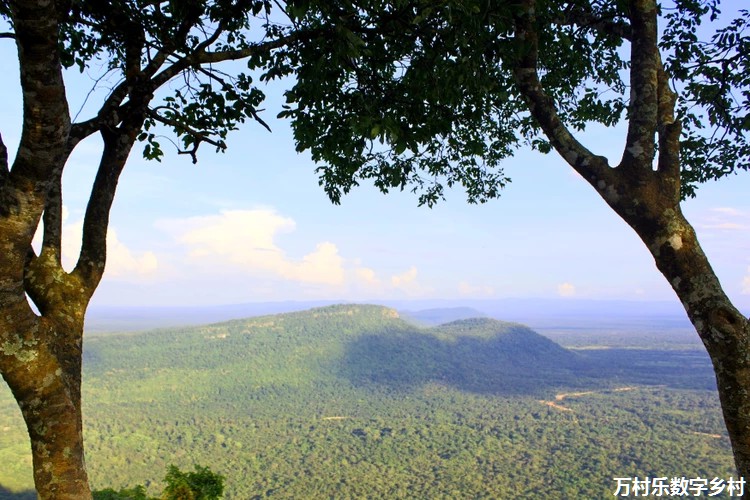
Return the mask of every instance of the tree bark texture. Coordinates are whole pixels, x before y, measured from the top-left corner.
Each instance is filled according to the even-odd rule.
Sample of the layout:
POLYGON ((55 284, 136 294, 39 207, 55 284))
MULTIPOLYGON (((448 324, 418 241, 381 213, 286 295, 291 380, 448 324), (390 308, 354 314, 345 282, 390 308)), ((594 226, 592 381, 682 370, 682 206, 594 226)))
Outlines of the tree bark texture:
POLYGON ((58 51, 59 20, 68 7, 53 1, 18 1, 9 3, 13 19, 20 66, 23 98, 23 131, 12 169, 8 167, 3 145, 3 173, 0 177, 0 334, 0 371, 20 406, 31 441, 35 485, 40 499, 91 499, 84 460, 81 409, 81 364, 83 317, 92 289, 77 276, 65 273, 61 266, 59 247, 60 217, 59 186, 61 174, 69 153, 70 120, 58 51), (44 212, 45 232, 42 252, 37 256, 32 250, 31 243, 44 212), (37 315, 30 307, 26 294, 39 306, 41 315, 37 315))
MULTIPOLYGON (((739 476, 750 481, 750 321, 732 305, 700 246, 694 230, 682 213, 680 206, 680 123, 674 117, 676 95, 669 87, 657 44, 657 14, 655 0, 630 0, 628 7, 631 24, 631 97, 626 145, 620 165, 612 168, 605 157, 595 155, 576 140, 557 114, 554 101, 543 89, 538 74, 538 38, 534 14, 535 0, 526 0, 522 13, 516 18, 516 38, 526 47, 515 67, 515 78, 533 116, 558 153, 594 188, 602 198, 638 235, 652 254, 657 268, 669 282, 683 305, 713 362, 722 410, 739 476)), ((744 498, 750 498, 746 487, 744 498)))

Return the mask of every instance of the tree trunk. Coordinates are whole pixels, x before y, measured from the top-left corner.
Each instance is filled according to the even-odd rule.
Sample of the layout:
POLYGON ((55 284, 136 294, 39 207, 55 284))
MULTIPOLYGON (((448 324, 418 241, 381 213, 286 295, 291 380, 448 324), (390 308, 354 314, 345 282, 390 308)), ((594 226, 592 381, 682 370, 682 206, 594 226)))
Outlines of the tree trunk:
POLYGON ((664 197, 654 200, 639 198, 639 207, 631 205, 626 211, 619 205, 616 210, 637 233, 653 255, 657 267, 669 282, 679 298, 705 346, 713 364, 724 418, 732 446, 735 462, 739 476, 750 480, 750 320, 735 308, 724 292, 718 279, 700 246, 693 228, 682 214, 679 203, 672 207, 664 206, 664 197))
POLYGON ((40 499, 71 500, 87 499, 91 498, 84 458, 80 396, 80 373, 66 373, 44 345, 19 345, 12 356, 17 362, 10 361, 13 368, 4 370, 3 375, 19 405, 30 436, 35 486, 40 499), (34 362, 28 362, 32 357, 34 362))
MULTIPOLYGON (((539 43, 535 15, 535 0, 524 0, 524 8, 516 18, 516 40, 525 48, 514 69, 516 83, 527 102, 531 113, 556 151, 590 184, 613 210, 634 229, 654 257, 656 265, 675 291, 704 344, 713 363, 723 413, 739 476, 750 480, 750 322, 731 304, 699 244, 694 230, 682 214, 680 206, 681 165, 680 160, 681 124, 675 117, 676 94, 669 88, 669 78, 661 61, 658 44, 657 5, 654 0, 629 0, 628 5, 631 28, 630 96, 627 139, 621 163, 613 169, 606 158, 594 154, 577 141, 558 115, 554 99, 543 89, 538 72, 539 43)), ((750 499, 750 492, 746 487, 744 497, 750 499)))
MULTIPOLYGON (((43 317, 36 315, 30 308, 22 285, 23 277, 17 280, 15 286, 9 283, 9 275, 16 278, 23 273, 23 263, 20 272, 15 269, 21 256, 5 254, 0 261, 0 371, 18 403, 27 427, 31 443, 35 485, 40 499, 91 499, 84 460, 81 406, 81 359, 84 304, 70 288, 63 285, 65 279, 50 282, 44 272, 40 272, 38 278, 50 293, 68 301, 58 308, 47 302, 43 317)), ((34 269, 41 270, 42 265, 36 265, 34 269)))

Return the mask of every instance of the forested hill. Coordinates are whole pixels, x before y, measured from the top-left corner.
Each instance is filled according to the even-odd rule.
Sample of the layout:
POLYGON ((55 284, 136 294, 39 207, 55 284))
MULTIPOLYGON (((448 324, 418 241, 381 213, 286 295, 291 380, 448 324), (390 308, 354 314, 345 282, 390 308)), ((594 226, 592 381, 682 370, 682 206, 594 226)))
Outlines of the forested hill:
MULTIPOLYGON (((425 329, 403 320, 394 309, 367 305, 340 305, 194 327, 158 330, 141 333, 90 335, 84 341, 84 428, 89 472, 94 488, 146 485, 152 495, 162 490, 161 478, 169 463, 188 471, 197 463, 227 477, 226 499, 379 498, 519 498, 605 498, 613 495, 612 475, 729 477, 733 465, 719 410, 710 361, 701 350, 600 349, 569 351, 522 325, 483 318, 456 321, 425 329)), ((0 386, 0 499, 11 498, 33 486, 28 439, 19 411, 6 386, 0 386)))
POLYGON ((164 330, 138 334, 89 338, 84 353, 86 375, 95 379, 123 371, 133 373, 180 369, 200 371, 193 376, 206 377, 206 388, 216 386, 211 369, 222 371, 220 386, 236 376, 238 384, 241 380, 268 381, 271 377, 283 384, 308 384, 316 380, 338 381, 363 386, 378 384, 401 389, 434 381, 477 392, 502 393, 531 393, 544 390, 552 380, 555 384, 574 383, 587 366, 580 357, 522 325, 483 318, 457 321, 431 328, 420 328, 401 319, 395 310, 375 305, 336 305, 304 311, 238 320, 198 327, 164 330))

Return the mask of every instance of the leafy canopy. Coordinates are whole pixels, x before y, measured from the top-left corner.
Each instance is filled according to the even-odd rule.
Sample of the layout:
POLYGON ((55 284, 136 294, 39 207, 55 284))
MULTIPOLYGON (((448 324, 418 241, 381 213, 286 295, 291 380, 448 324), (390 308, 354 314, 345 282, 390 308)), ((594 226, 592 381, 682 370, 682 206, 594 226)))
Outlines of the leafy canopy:
MULTIPOLYGON (((121 78, 97 113, 100 118, 117 109, 119 117, 145 100, 150 103, 138 139, 144 142, 144 157, 161 160, 163 127, 169 128, 178 151, 197 160, 197 148, 204 142, 223 152, 228 133, 249 118, 267 126, 258 113, 265 96, 258 83, 291 75, 295 77, 282 117, 291 118, 298 150, 310 150, 327 194, 335 202, 365 179, 384 191, 408 188, 418 193, 420 203, 432 205, 444 196, 444 186, 463 185, 471 202, 482 202, 497 196, 508 181, 501 164, 521 146, 549 152, 552 147, 534 120, 512 74, 528 47, 515 37, 514 18, 520 3, 507 0, 462 0, 339 1, 293 0, 285 4, 266 0, 165 1, 121 0, 106 3, 77 0, 62 26, 60 45, 65 65, 105 77, 121 78), (243 59, 248 71, 220 70, 218 62, 243 59)), ((748 9, 722 14, 719 0, 676 0, 660 5, 662 33, 660 46, 672 87, 678 94, 677 112, 682 126, 682 195, 694 196, 697 184, 744 170, 750 165, 750 145, 746 136, 750 126, 750 45, 748 9)), ((620 0, 536 1, 536 27, 539 37, 539 71, 544 89, 553 98, 563 125, 580 131, 593 122, 609 126, 627 118, 629 95, 627 48, 632 34, 626 4, 620 0)), ((0 2, 0 15, 10 20, 6 2, 0 2)))
POLYGON ((171 464, 164 479, 165 487, 160 498, 148 497, 145 487, 141 485, 131 488, 125 488, 118 491, 110 488, 92 493, 95 500, 219 500, 224 494, 224 477, 213 472, 207 467, 195 465, 195 472, 184 472, 175 466, 171 464))
MULTIPOLYGON (((530 115, 529 110, 513 79, 513 71, 529 47, 515 36, 513 18, 519 3, 506 1, 418 1, 294 2, 296 28, 318 30, 322 34, 287 49, 287 70, 296 72, 297 84, 287 93, 288 107, 281 115, 291 118, 299 151, 308 149, 319 166, 321 183, 334 203, 362 180, 370 180, 383 191, 409 188, 419 193, 419 203, 431 205, 443 197, 443 185, 463 184, 470 202, 483 202, 498 195, 507 180, 500 163, 524 145, 548 153, 552 147, 530 115)), ((660 45, 673 89, 678 92, 678 118, 682 123, 682 196, 693 196, 698 183, 747 169, 750 156, 748 140, 750 96, 750 38, 746 30, 750 15, 745 9, 723 25, 718 0, 680 0, 660 7, 663 34, 660 45)), ((625 46, 632 40, 626 3, 616 0, 577 0, 569 2, 536 1, 536 27, 539 37, 539 72, 543 88, 553 99, 563 125, 581 131, 591 122, 610 126, 628 117, 629 87, 625 46)))

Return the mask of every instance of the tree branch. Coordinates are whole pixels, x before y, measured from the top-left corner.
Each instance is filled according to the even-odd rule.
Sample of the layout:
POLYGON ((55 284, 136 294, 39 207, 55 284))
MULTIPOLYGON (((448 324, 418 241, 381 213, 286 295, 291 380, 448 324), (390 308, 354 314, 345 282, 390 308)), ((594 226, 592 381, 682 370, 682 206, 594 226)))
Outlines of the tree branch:
POLYGON ((201 143, 204 142, 208 143, 218 148, 222 149, 226 148, 224 144, 211 138, 209 132, 201 131, 195 129, 177 120, 165 117, 160 115, 154 110, 148 110, 148 116, 161 123, 172 127, 178 130, 182 130, 186 133, 194 138, 194 147, 189 150, 180 150, 178 147, 178 154, 186 154, 190 155, 194 164, 197 163, 197 151, 201 143))
MULTIPOLYGON (((159 73, 157 71, 167 59, 171 53, 167 48, 162 49, 146 67, 140 72, 143 76, 151 79, 138 85, 147 88, 149 92, 153 92, 186 69, 202 65, 246 58, 261 52, 268 51, 285 46, 290 43, 321 34, 321 30, 300 31, 278 39, 256 44, 245 48, 232 51, 210 52, 204 52, 220 35, 223 30, 219 27, 212 35, 198 45, 193 53, 179 59, 159 73)), ((119 117, 124 114, 122 104, 133 90, 135 83, 131 78, 125 78, 112 92, 102 106, 97 116, 85 121, 73 124, 71 128, 69 147, 74 147, 78 142, 100 130, 106 124, 111 127, 117 126, 119 122, 119 117)), ((254 118, 266 128, 270 130, 267 124, 255 114, 254 118)))
POLYGON ((61 265, 61 248, 62 226, 62 192, 61 179, 59 176, 52 184, 48 192, 45 208, 43 214, 43 224, 44 228, 41 254, 53 260, 59 265, 61 265))
POLYGON ((575 25, 592 29, 600 33, 628 40, 632 40, 631 26, 626 23, 600 17, 598 17, 591 12, 587 11, 582 7, 572 7, 566 11, 564 17, 554 21, 555 24, 562 25, 575 25))
POLYGON ((130 81, 126 80, 118 84, 106 99, 97 116, 85 121, 72 124, 69 136, 68 146, 71 150, 77 143, 102 129, 105 125, 111 128, 115 128, 119 124, 123 109, 122 104, 128 96, 132 89, 132 85, 130 81))
POLYGON ((534 18, 535 0, 526 0, 521 14, 516 17, 515 40, 523 49, 513 69, 516 82, 529 107, 530 112, 555 149, 566 161, 572 167, 591 184, 598 189, 605 189, 599 182, 604 182, 605 186, 613 184, 615 173, 609 166, 606 158, 594 154, 580 143, 563 123, 557 113, 554 101, 543 89, 538 75, 538 35, 536 31, 534 18))
POLYGON ((151 80, 152 92, 181 72, 191 67, 196 67, 201 65, 243 59, 257 54, 286 46, 298 41, 307 39, 323 33, 323 29, 315 29, 311 30, 300 30, 277 39, 255 44, 241 49, 213 52, 205 52, 206 45, 199 50, 180 59, 157 75, 151 80))
POLYGON ((659 59, 658 82, 658 123, 659 153, 657 167, 658 172, 673 184, 673 195, 679 199, 680 195, 680 137, 682 130, 682 125, 674 116, 674 111, 677 99, 677 95, 669 88, 669 80, 661 61, 659 59))
POLYGON ((0 133, 0 186, 2 186, 7 178, 9 174, 8 152, 6 147, 2 139, 2 135, 0 133))
MULTIPOLYGON (((222 88, 231 88, 233 85, 227 82, 213 71, 208 70, 200 66, 197 70, 201 73, 216 81, 222 85, 222 88)), ((252 116, 254 120, 255 120, 269 132, 273 132, 270 127, 257 113, 255 109, 251 106, 249 106, 248 111, 252 116)), ((247 104, 247 102, 243 100, 244 103, 247 104)))
POLYGON ((25 1, 9 3, 16 35, 19 64, 21 71, 20 78, 23 95, 23 134, 10 176, 18 186, 34 184, 38 192, 44 191, 49 180, 55 176, 61 165, 60 159, 65 155, 70 124, 70 120, 58 48, 58 24, 63 14, 57 10, 62 7, 57 3, 25 1))
POLYGON ((630 81, 631 89, 629 109, 629 124, 625 148, 621 165, 626 168, 646 168, 651 169, 655 150, 654 138, 657 130, 658 110, 658 72, 661 65, 658 51, 657 20, 657 8, 654 0, 630 0, 629 4, 632 32, 630 81))
POLYGON ((102 277, 106 261, 106 239, 108 228, 110 211, 119 179, 135 140, 136 134, 140 127, 140 123, 132 123, 127 127, 111 131, 105 130, 100 131, 104 141, 104 148, 92 189, 84 218, 82 242, 81 250, 77 264, 71 274, 80 280, 85 287, 89 296, 93 293, 102 277))
POLYGON ((42 216, 44 225, 42 249, 39 255, 29 246, 24 267, 24 289, 37 307, 42 315, 45 315, 57 305, 64 303, 72 303, 74 296, 68 289, 74 285, 69 275, 63 271, 61 260, 62 206, 61 177, 58 177, 52 184, 47 194, 46 205, 42 216))

